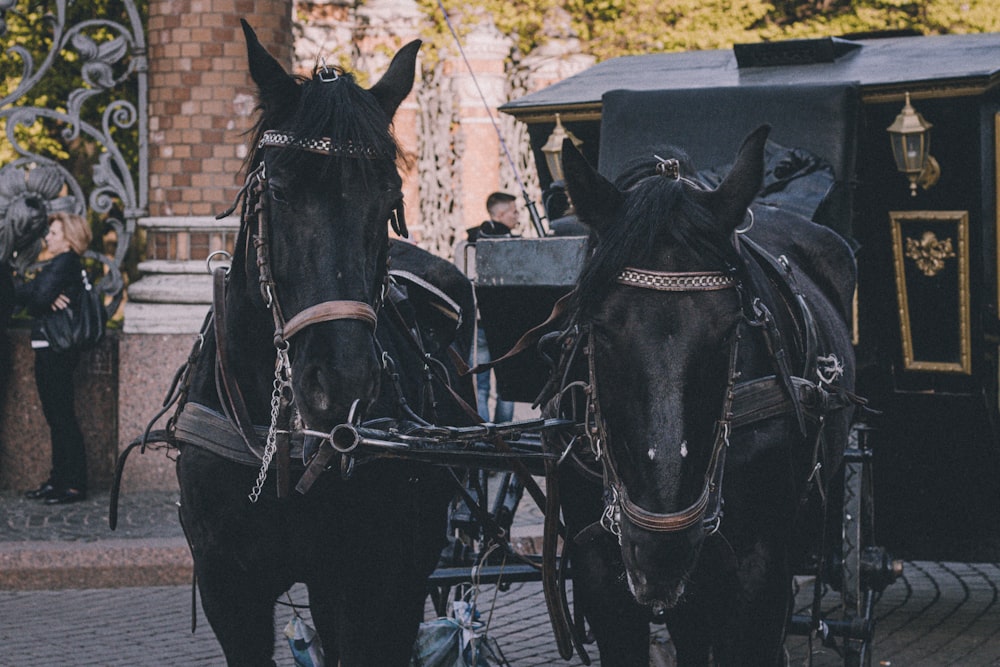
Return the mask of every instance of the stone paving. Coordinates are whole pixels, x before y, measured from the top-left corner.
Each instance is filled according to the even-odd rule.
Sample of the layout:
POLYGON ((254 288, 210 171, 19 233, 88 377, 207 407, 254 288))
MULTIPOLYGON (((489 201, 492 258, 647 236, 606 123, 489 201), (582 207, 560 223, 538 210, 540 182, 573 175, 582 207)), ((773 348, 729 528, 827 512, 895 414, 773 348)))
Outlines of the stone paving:
MULTIPOLYGON (((107 528, 107 494, 98 494, 77 505, 49 507, 21 499, 17 493, 0 493, 3 520, 0 531, 0 667, 28 665, 223 665, 221 651, 198 606, 195 633, 191 632, 190 558, 176 519, 176 492, 151 492, 123 495, 118 532, 107 528)), ((888 588, 877 603, 874 665, 919 667, 1000 665, 1000 563, 907 562, 904 577, 888 588)), ((478 608, 490 622, 489 631, 512 666, 581 665, 579 658, 563 662, 554 644, 539 583, 522 583, 500 592, 487 585, 480 590, 478 608)), ((807 665, 809 645, 805 637, 790 637, 786 643, 791 665, 807 665)), ((538 512, 527 506, 518 513, 520 540, 532 539, 538 512)), ((813 665, 820 667, 843 664, 833 650, 813 644, 813 665)), ((279 633, 275 654, 278 665, 294 665, 289 652, 279 633)), ((277 607, 276 629, 280 631, 294 613, 288 607, 277 607)), ((671 652, 664 630, 655 626, 665 656, 671 652)), ((306 591, 297 585, 291 592, 292 601, 305 602, 306 591)), ((597 665, 596 648, 588 647, 597 665)), ((429 604, 427 618, 434 617, 429 604)))

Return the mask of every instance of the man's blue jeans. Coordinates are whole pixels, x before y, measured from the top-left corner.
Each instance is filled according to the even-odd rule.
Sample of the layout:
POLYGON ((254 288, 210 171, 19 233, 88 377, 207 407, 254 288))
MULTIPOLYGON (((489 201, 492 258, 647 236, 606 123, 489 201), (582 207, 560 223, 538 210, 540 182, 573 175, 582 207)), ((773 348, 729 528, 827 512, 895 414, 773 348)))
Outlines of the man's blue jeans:
MULTIPOLYGON (((477 392, 477 406, 480 417, 485 421, 490 421, 489 414, 489 401, 492 371, 486 371, 477 374, 476 380, 477 392)), ((493 421, 495 423, 509 422, 513 420, 514 405, 512 401, 500 400, 498 395, 496 402, 493 421)), ((477 330, 477 349, 475 361, 477 365, 487 363, 492 360, 484 331, 480 326, 477 330)))

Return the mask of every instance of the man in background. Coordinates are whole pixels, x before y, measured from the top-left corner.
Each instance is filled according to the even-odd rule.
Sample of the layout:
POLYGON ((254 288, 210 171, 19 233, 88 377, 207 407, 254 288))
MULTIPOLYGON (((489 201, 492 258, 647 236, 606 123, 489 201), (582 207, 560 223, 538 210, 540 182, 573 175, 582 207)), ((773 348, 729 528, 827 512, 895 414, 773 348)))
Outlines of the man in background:
MULTIPOLYGON (((513 231, 518 224, 517 198, 513 195, 503 192, 494 192, 487 198, 486 207, 489 218, 480 225, 467 229, 467 239, 469 244, 475 244, 479 238, 494 237, 514 237, 513 231)), ((492 372, 485 371, 478 374, 476 379, 478 412, 483 421, 490 421, 489 401, 492 372)), ((475 352, 474 365, 487 364, 492 358, 487 343, 485 332, 482 326, 477 326, 477 340, 475 352)), ((494 423, 508 422, 513 420, 514 402, 504 401, 497 395, 493 418, 494 423)))

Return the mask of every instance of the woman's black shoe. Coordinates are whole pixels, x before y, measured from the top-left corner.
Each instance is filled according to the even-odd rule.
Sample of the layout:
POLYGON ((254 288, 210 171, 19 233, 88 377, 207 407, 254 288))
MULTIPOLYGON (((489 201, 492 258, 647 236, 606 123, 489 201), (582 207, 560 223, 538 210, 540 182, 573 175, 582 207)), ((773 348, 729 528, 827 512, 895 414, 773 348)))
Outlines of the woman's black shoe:
POLYGON ((86 499, 86 492, 71 488, 55 491, 47 497, 44 502, 46 505, 67 504, 81 501, 86 499))
POLYGON ((33 500, 39 500, 48 498, 57 490, 51 483, 45 482, 37 488, 25 492, 23 497, 33 500))

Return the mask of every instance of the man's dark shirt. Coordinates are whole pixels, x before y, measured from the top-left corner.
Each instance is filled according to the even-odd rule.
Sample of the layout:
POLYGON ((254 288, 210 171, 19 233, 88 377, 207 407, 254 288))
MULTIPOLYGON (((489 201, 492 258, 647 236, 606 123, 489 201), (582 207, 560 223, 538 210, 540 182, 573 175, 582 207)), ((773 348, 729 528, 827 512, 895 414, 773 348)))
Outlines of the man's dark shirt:
POLYGON ((467 241, 472 244, 475 244, 480 236, 485 237, 508 237, 512 236, 510 229, 501 223, 490 220, 486 220, 479 226, 472 227, 467 229, 467 241))

